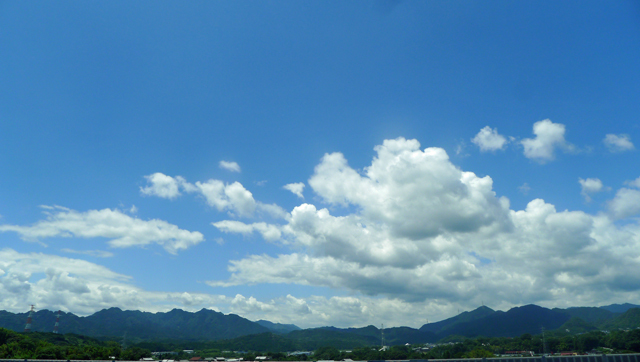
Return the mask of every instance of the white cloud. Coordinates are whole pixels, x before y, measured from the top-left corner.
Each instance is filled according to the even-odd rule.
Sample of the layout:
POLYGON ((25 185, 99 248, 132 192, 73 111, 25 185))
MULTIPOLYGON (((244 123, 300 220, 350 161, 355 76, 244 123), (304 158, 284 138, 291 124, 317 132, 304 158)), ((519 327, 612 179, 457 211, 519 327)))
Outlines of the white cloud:
MULTIPOLYGON (((417 141, 400 139, 386 141, 375 149, 377 154, 370 165, 359 172, 349 166, 341 153, 325 154, 308 183, 319 198, 331 206, 331 210, 306 203, 294 208, 285 225, 271 225, 280 231, 284 246, 289 244, 294 252, 277 255, 253 255, 229 262, 229 279, 208 282, 212 287, 271 283, 294 284, 341 290, 359 297, 353 301, 354 310, 373 307, 365 301, 385 296, 394 307, 455 304, 462 308, 475 308, 483 302, 497 309, 530 303, 552 306, 593 305, 640 297, 640 278, 633 272, 640 267, 640 225, 633 223, 618 225, 604 214, 594 216, 578 211, 556 211, 554 206, 539 199, 531 201, 524 210, 510 210, 508 200, 496 196, 489 177, 482 178, 453 166, 444 151, 436 148, 421 150, 417 141)), ((215 226, 226 232, 249 234, 259 230, 252 224, 221 222, 215 226)), ((612 200, 611 211, 618 217, 634 216, 630 205, 640 205, 640 191, 627 189, 637 193, 638 202, 618 205, 612 200)), ((585 180, 585 192, 605 189, 585 180)), ((367 312, 353 313, 361 320, 367 320, 367 312)), ((312 315, 318 311, 307 301, 312 315)))
POLYGON ((348 165, 343 155, 339 153, 328 154, 324 156, 308 183, 321 198, 330 204, 339 205, 352 204, 362 209, 362 214, 371 221, 386 223, 393 235, 414 239, 437 234, 443 231, 472 231, 507 221, 508 202, 505 198, 499 199, 492 190, 492 179, 488 176, 480 178, 471 172, 463 172, 451 163, 445 151, 439 148, 430 148, 420 151, 418 141, 399 138, 394 140, 385 140, 382 146, 376 146, 377 155, 370 166, 365 169, 362 176, 348 165))
POLYGON ((163 198, 173 199, 181 195, 179 188, 183 179, 179 176, 175 178, 159 173, 155 173, 144 177, 150 185, 139 188, 142 194, 150 196, 157 196, 163 198))
POLYGON ((300 182, 298 183, 293 183, 283 186, 284 189, 289 191, 296 195, 300 198, 304 199, 303 192, 305 185, 304 183, 300 182))
POLYGON ((519 193, 520 191, 523 195, 527 195, 531 189, 531 188, 526 182, 524 183, 518 187, 519 193))
POLYGON ((601 181, 597 178, 589 178, 585 179, 579 178, 579 182, 581 186, 581 194, 585 199, 585 201, 590 202, 591 200, 591 195, 595 193, 603 191, 604 187, 601 181))
POLYGON ((625 184, 626 184, 632 187, 639 188, 640 188, 640 177, 634 180, 625 182, 625 184))
POLYGON ((628 135, 622 134, 618 135, 612 134, 607 134, 603 140, 603 142, 610 152, 620 152, 629 151, 635 149, 635 148, 628 135))
POLYGON ((189 248, 203 241, 205 237, 199 232, 195 232, 179 229, 176 225, 170 224, 165 221, 155 219, 147 221, 132 217, 117 210, 108 209, 79 212, 65 208, 58 208, 45 212, 47 218, 38 222, 31 226, 6 225, 0 225, 0 231, 4 232, 11 231, 18 233, 23 240, 34 241, 44 238, 58 237, 97 238, 101 237, 110 239, 109 246, 120 248, 136 246, 144 246, 154 243, 160 245, 168 252, 174 254, 180 250, 189 248))
POLYGON ((548 119, 534 123, 533 132, 536 136, 534 139, 525 139, 520 142, 524 147, 524 156, 535 161, 542 163, 555 159, 554 150, 559 147, 569 150, 573 149, 573 146, 567 143, 564 137, 565 131, 565 127, 563 124, 553 123, 548 119))
POLYGON ((167 312, 175 307, 194 312, 204 308, 213 309, 227 314, 232 313, 254 320, 263 319, 283 323, 293 323, 304 328, 331 325, 346 327, 373 324, 421 326, 424 320, 453 315, 458 304, 429 301, 422 303, 409 303, 394 298, 386 300, 368 297, 340 296, 329 297, 313 296, 298 298, 290 295, 264 300, 239 294, 231 296, 189 292, 152 292, 136 287, 135 282, 131 277, 114 272, 103 266, 81 260, 40 253, 20 253, 10 249, 0 249, 0 309, 15 312, 24 312, 27 305, 35 304, 37 309, 60 310, 81 315, 88 315, 105 308, 116 307, 127 310, 139 310, 151 312, 167 312))
POLYGON ((105 251, 99 250, 76 250, 65 248, 64 248, 60 250, 66 253, 68 253, 86 255, 103 258, 113 257, 114 255, 113 253, 105 251))
POLYGON ((194 184, 187 182, 183 177, 177 176, 175 178, 160 173, 156 173, 145 177, 149 185, 141 189, 142 194, 171 199, 181 195, 181 191, 188 193, 196 193, 204 197, 208 205, 215 208, 219 211, 226 211, 230 213, 234 216, 247 217, 252 217, 257 210, 273 217, 284 218, 288 215, 281 207, 273 204, 264 204, 256 201, 253 197, 252 193, 245 188, 241 183, 237 182, 226 184, 220 180, 212 179, 205 182, 198 181, 194 184))
POLYGON ((237 162, 232 162, 226 161, 222 160, 224 161, 220 161, 219 166, 220 168, 225 169, 232 172, 241 172, 241 169, 237 162))
POLYGON ((274 241, 281 239, 281 231, 277 226, 268 224, 263 222, 250 224, 246 224, 238 221, 228 220, 224 220, 222 221, 213 223, 211 224, 224 233, 239 233, 247 236, 251 234, 255 231, 259 232, 265 240, 274 241))
POLYGON ((621 188, 616 194, 613 200, 609 201, 608 206, 610 212, 614 218, 619 219, 635 216, 640 213, 640 191, 626 188, 621 188))
POLYGON ((486 126, 479 131, 479 132, 471 141, 479 147, 482 152, 491 151, 502 150, 506 145, 508 141, 504 136, 498 134, 497 129, 493 129, 488 126, 486 126))

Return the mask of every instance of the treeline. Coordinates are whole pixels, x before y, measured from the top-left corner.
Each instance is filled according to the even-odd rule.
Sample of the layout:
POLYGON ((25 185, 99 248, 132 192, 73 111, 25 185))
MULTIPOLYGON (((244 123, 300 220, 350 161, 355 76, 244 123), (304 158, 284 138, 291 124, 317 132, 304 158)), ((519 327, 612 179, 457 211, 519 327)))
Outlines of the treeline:
POLYGON ((120 360, 138 360, 143 357, 151 357, 151 351, 138 347, 132 347, 124 349, 116 341, 100 341, 83 336, 71 334, 62 335, 58 334, 34 332, 30 333, 19 333, 0 327, 0 358, 5 359, 48 359, 71 360, 108 360, 112 358, 120 360))

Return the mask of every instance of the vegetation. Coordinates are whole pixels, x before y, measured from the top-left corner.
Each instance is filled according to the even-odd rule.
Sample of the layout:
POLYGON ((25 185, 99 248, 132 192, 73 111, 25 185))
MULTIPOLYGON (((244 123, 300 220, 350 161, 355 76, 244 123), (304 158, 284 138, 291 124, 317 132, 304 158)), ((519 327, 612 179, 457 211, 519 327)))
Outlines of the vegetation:
POLYGON ((107 360, 111 358, 122 360, 138 360, 143 357, 151 357, 151 352, 145 349, 134 347, 123 349, 116 341, 100 341, 87 337, 73 334, 59 335, 61 334, 35 332, 31 333, 17 333, 0 327, 0 358, 5 359, 49 359, 72 360, 107 360))

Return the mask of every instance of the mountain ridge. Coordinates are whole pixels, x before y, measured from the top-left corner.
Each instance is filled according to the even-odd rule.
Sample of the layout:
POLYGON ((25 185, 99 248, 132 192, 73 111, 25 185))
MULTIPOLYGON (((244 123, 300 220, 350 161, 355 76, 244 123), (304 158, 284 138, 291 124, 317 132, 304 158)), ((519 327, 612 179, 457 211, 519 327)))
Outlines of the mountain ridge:
MULTIPOLYGON (((274 323, 267 320, 251 321, 235 314, 226 314, 208 309, 192 312, 176 309, 166 312, 153 313, 134 310, 123 310, 112 307, 84 317, 62 312, 60 320, 60 333, 73 333, 98 338, 121 338, 125 335, 133 341, 169 339, 198 340, 226 340, 253 335, 274 333, 286 339, 313 345, 326 341, 345 346, 378 345, 382 343, 382 330, 372 325, 356 328, 339 328, 331 326, 303 329, 291 324, 274 323)), ((425 324, 419 328, 403 327, 384 328, 385 344, 432 343, 453 336, 471 338, 480 336, 491 337, 513 337, 525 334, 539 334, 543 328, 547 331, 557 330, 561 333, 579 333, 583 331, 615 329, 626 329, 640 327, 640 306, 628 304, 597 307, 544 308, 533 304, 512 308, 507 311, 497 311, 485 306, 480 307, 437 322, 425 324), (609 309, 625 311, 619 314, 609 309)), ((0 327, 22 332, 29 313, 12 313, 0 310, 0 327)), ((34 313, 32 331, 52 332, 56 317, 54 311, 42 310, 34 313)))

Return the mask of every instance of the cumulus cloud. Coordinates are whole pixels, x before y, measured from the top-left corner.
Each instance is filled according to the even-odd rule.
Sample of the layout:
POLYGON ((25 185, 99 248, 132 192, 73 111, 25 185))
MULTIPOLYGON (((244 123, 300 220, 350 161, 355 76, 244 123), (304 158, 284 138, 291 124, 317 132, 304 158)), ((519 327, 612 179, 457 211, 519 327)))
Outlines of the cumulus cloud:
MULTIPOLYGON (((640 225, 633 223, 617 224, 606 214, 590 215, 580 211, 557 211, 554 206, 540 199, 532 200, 524 210, 511 210, 507 199, 498 197, 492 189, 492 180, 458 168, 452 164, 444 150, 436 148, 421 149, 417 140, 398 139, 385 141, 375 149, 377 153, 370 165, 359 171, 349 165, 343 154, 335 153, 324 155, 308 183, 320 200, 330 207, 322 207, 307 203, 295 207, 284 225, 272 225, 294 252, 277 255, 252 255, 229 262, 229 279, 208 281, 209 285, 217 287, 271 283, 295 284, 344 290, 362 297, 352 305, 371 308, 361 300, 372 300, 384 296, 397 305, 422 305, 433 302, 432 307, 456 303, 463 308, 477 307, 483 302, 497 308, 532 303, 554 306, 593 305, 640 296, 640 279, 634 272, 640 265, 640 225)), ((634 193, 617 196, 610 204, 611 214, 624 218, 639 213, 640 191, 628 188, 634 193), (615 199, 635 201, 617 204, 615 199)), ((213 224, 225 232, 249 235, 259 230, 252 224, 222 222, 213 224)), ((587 178, 584 188, 587 193, 605 189, 587 178)), ((366 319, 364 312, 353 313, 366 319)))
POLYGON ((565 126, 562 124, 554 123, 548 119, 534 123, 533 132, 536 136, 535 138, 531 139, 528 138, 521 141, 521 143, 524 147, 524 156, 540 163, 545 163, 554 159, 555 159, 555 148, 561 148, 568 150, 573 149, 573 146, 566 142, 564 137, 565 131, 565 126))
POLYGON ((585 201, 590 202, 591 200, 591 195, 602 191, 605 189, 601 181, 597 178, 589 178, 585 179, 579 178, 579 182, 581 186, 581 194, 585 199, 585 201))
POLYGON ((421 152, 418 141, 400 138, 393 140, 385 140, 382 145, 375 148, 377 155, 370 166, 365 169, 363 176, 350 167, 341 153, 326 154, 315 169, 315 173, 309 180, 309 184, 324 201, 336 205, 353 205, 362 209, 362 215, 374 222, 381 222, 387 225, 393 235, 412 239, 435 235, 443 231, 454 231, 467 232, 477 230, 482 227, 497 226, 507 222, 508 200, 504 198, 497 198, 492 189, 493 180, 487 176, 481 178, 470 172, 463 172, 451 163, 446 152, 439 148, 428 148, 421 152))
POLYGON ((305 185, 305 184, 301 182, 299 183, 293 183, 283 186, 284 189, 289 191, 296 195, 300 198, 304 199, 303 192, 305 185))
POLYGON ((194 312, 204 308, 213 309, 227 314, 234 313, 253 320, 262 319, 283 323, 293 323, 305 328, 323 325, 333 325, 342 327, 359 326, 383 322, 388 325, 405 325, 419 327, 421 320, 432 319, 444 315, 453 315, 458 304, 433 301, 421 303, 409 303, 393 298, 385 300, 371 297, 337 296, 331 297, 313 296, 299 298, 289 295, 264 300, 251 296, 236 294, 231 296, 207 293, 148 291, 135 286, 135 281, 129 276, 117 273, 103 266, 82 260, 41 253, 21 253, 11 249, 0 249, 0 309, 15 312, 24 312, 27 305, 35 304, 37 309, 61 310, 81 315, 88 315, 105 308, 116 307, 127 310, 139 310, 151 312, 165 312, 177 308, 194 312))
POLYGON ((482 152, 501 150, 504 149, 508 141, 504 136, 498 134, 497 129, 493 129, 488 126, 486 126, 479 131, 479 132, 471 141, 479 147, 482 152))
POLYGON ((61 207, 50 208, 45 213, 48 217, 30 226, 8 225, 0 225, 0 231, 5 232, 9 231, 19 233, 23 240, 34 241, 45 238, 59 237, 92 238, 108 238, 110 247, 123 248, 135 246, 145 246, 151 244, 157 244, 163 247, 167 252, 175 254, 180 250, 186 249, 203 241, 205 237, 198 231, 193 232, 181 229, 176 226, 165 221, 156 219, 145 221, 128 215, 118 210, 106 209, 80 212, 61 207))
POLYGON ((280 207, 274 204, 265 204, 258 202, 253 198, 253 194, 238 182, 227 184, 219 180, 211 179, 205 182, 198 181, 194 184, 188 182, 181 176, 172 177, 159 173, 155 173, 145 177, 149 185, 141 189, 142 194, 172 199, 178 196, 183 192, 190 193, 196 193, 203 197, 208 205, 215 208, 219 211, 226 211, 230 213, 234 216, 247 217, 253 216, 257 210, 273 217, 282 218, 286 217, 287 213, 280 207))
POLYGON ((623 134, 618 135, 612 134, 607 134, 603 140, 603 142, 610 152, 620 152, 629 151, 635 149, 633 144, 630 139, 629 135, 623 134))
POLYGON ((237 162, 232 162, 226 161, 222 160, 224 161, 220 161, 219 166, 220 168, 225 169, 232 172, 237 172, 237 173, 241 172, 241 169, 237 162))
POLYGON ((149 185, 139 188, 142 194, 150 196, 157 196, 163 198, 173 199, 182 194, 179 189, 185 179, 179 176, 175 178, 159 173, 155 173, 144 177, 149 185))
POLYGON ((640 191, 627 188, 622 188, 616 192, 615 198, 609 201, 608 206, 610 212, 615 219, 622 219, 640 214, 640 191))

